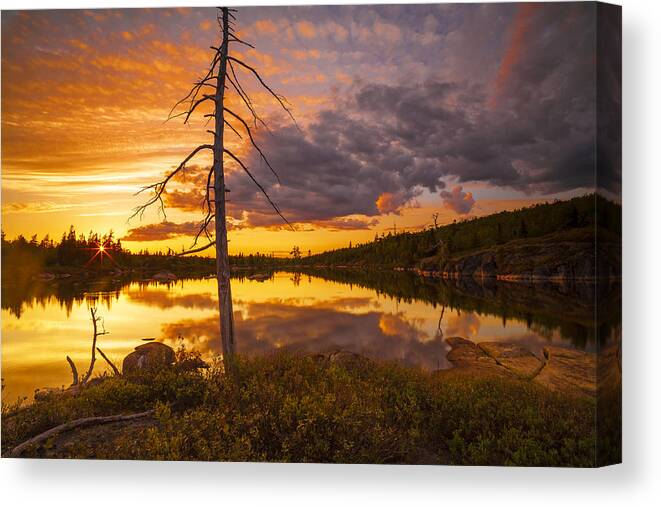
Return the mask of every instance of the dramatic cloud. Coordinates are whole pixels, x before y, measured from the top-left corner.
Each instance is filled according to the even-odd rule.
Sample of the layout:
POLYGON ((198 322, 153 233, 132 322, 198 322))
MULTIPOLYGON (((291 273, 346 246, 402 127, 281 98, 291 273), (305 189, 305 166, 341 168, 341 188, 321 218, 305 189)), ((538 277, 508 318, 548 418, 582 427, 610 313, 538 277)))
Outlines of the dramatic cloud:
POLYGON ((471 192, 463 192, 462 187, 460 186, 455 186, 451 192, 443 191, 440 194, 443 200, 443 204, 445 208, 452 210, 458 214, 468 214, 472 209, 475 202, 471 192))
MULTIPOLYGON (((270 132, 259 128, 255 137, 282 178, 280 185, 245 140, 227 132, 232 151, 241 155, 288 219, 302 229, 344 230, 371 228, 383 214, 404 214, 417 202, 445 202, 458 213, 470 212, 472 200, 453 197, 447 188, 461 186, 463 192, 497 188, 503 200, 577 193, 594 188, 597 162, 599 190, 612 195, 620 192, 621 165, 618 118, 621 70, 616 57, 620 42, 611 38, 596 41, 595 7, 588 3, 505 4, 473 4, 241 8, 237 14, 239 29, 258 49, 234 48, 240 55, 258 68, 275 90, 289 98, 301 130, 276 116, 274 105, 249 75, 241 76, 259 111, 269 120, 270 132), (595 106, 604 114, 596 150, 595 106), (595 90, 595 77, 599 77, 599 95, 595 90)), ((216 36, 214 9, 119 10, 10 12, 2 17, 3 133, 3 202, 10 206, 34 202, 52 202, 55 207, 86 204, 97 214, 107 211, 97 204, 99 194, 112 195, 112 209, 129 211, 138 203, 133 194, 140 186, 154 181, 206 138, 203 118, 189 126, 163 121, 170 107, 189 89, 191 81, 208 65, 210 37, 216 36)), ((228 161, 229 213, 234 228, 279 227, 283 224, 248 177, 228 161)), ((186 182, 177 180, 164 197, 166 205, 190 214, 190 220, 200 219, 206 181, 204 158, 190 169, 186 182)), ((177 237, 195 229, 184 223, 133 228, 126 237, 161 239, 177 237)), ((96 226, 71 210, 49 216, 47 229, 96 226)), ((619 22, 597 11, 607 33, 619 22)), ((116 230, 125 230, 123 217, 106 222, 116 230)), ((240 111, 237 96, 228 93, 228 104, 240 111)), ((8 221, 14 235, 20 225, 8 221)))
POLYGON ((154 241, 170 239, 180 236, 190 236, 196 234, 199 227, 199 222, 192 222, 176 223, 165 221, 158 223, 145 225, 130 229, 126 235, 121 239, 125 241, 154 241))
POLYGON ((397 194, 389 192, 385 192, 379 196, 376 201, 376 206, 380 213, 384 214, 397 212, 398 208, 402 206, 405 201, 405 197, 401 194, 397 194))

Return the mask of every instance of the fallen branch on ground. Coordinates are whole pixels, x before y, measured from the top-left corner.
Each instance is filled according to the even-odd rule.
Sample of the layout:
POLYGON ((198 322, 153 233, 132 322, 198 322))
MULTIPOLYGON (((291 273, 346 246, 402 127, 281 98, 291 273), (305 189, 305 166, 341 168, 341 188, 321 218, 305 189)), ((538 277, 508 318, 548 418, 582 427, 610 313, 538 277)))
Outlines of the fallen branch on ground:
POLYGON ((148 416, 153 414, 154 410, 152 409, 147 411, 133 414, 125 415, 120 414, 116 415, 95 417, 80 418, 60 425, 50 429, 18 445, 9 453, 8 457, 19 457, 21 453, 31 446, 42 442, 52 437, 62 433, 79 427, 95 425, 132 420, 148 416))

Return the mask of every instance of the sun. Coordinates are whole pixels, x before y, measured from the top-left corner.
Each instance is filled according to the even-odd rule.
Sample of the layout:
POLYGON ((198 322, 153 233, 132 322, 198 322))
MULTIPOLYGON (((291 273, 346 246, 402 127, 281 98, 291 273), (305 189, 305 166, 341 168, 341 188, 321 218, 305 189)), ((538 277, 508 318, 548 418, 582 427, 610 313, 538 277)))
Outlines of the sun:
POLYGON ((112 248, 109 249, 105 244, 98 242, 95 245, 85 249, 90 251, 94 253, 85 265, 88 266, 98 259, 99 263, 103 266, 104 257, 108 259, 112 264, 117 265, 111 254, 113 250, 112 248))

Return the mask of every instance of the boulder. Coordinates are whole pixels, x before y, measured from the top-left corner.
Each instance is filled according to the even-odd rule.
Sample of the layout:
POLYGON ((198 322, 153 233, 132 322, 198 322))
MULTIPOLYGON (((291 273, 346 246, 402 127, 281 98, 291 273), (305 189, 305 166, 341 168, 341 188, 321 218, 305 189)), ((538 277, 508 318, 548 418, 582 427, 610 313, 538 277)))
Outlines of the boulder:
POLYGON ((448 337, 445 341, 451 348, 447 355, 447 359, 452 363, 455 368, 464 369, 464 368, 476 371, 493 373, 498 374, 509 374, 506 370, 498 365, 496 361, 472 341, 459 337, 448 337))
POLYGON ((478 346, 488 355, 494 359, 496 363, 506 368, 519 376, 526 378, 531 378, 539 372, 544 363, 528 350, 518 345, 510 343, 492 342, 481 342, 478 346))
POLYGON ((139 346, 124 358, 122 366, 122 371, 123 375, 128 376, 134 375, 146 371, 155 371, 171 367, 176 359, 175 352, 171 347, 159 342, 150 342, 139 346))
MULTIPOLYGON (((596 354, 565 348, 548 346, 544 348, 544 361, 538 358, 528 350, 518 345, 509 343, 486 342, 478 344, 460 337, 450 337, 445 342, 453 349, 447 354, 447 358, 453 365, 455 371, 468 375, 475 376, 495 375, 528 380, 554 391, 592 398, 596 396, 597 361, 596 354)), ((610 358, 610 373, 615 378, 614 385, 619 377, 617 365, 617 347, 615 347, 602 359, 610 358)))
POLYGON ((597 365, 596 354, 575 350, 557 347, 548 346, 543 349, 546 360, 545 366, 534 379, 535 382, 555 391, 567 392, 592 397, 596 395, 597 385, 597 365))

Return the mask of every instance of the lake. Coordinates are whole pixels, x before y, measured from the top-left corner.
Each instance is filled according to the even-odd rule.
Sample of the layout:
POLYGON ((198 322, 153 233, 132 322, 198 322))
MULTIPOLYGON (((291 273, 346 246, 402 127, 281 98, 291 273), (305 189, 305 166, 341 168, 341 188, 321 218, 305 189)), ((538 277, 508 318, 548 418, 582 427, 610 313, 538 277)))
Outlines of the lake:
MULTIPOLYGON (((476 341, 503 341, 520 343, 539 355, 546 343, 595 351, 597 345, 620 335, 620 287, 610 287, 595 289, 595 285, 547 286, 492 282, 427 280, 410 273, 383 272, 371 273, 349 270, 330 270, 301 273, 275 272, 267 281, 256 281, 242 275, 232 278, 237 351, 246 354, 264 354, 283 348, 313 353, 344 349, 380 359, 415 365, 431 370, 447 368, 445 337, 460 336, 476 341), (598 314, 594 316, 594 298, 599 296, 598 314)), ((176 348, 180 343, 210 359, 220 352, 215 279, 205 278, 165 283, 111 279, 93 282, 34 282, 24 286, 2 285, 2 354, 3 400, 11 401, 22 395, 31 398, 36 388, 69 385, 72 377, 65 357, 69 355, 82 371, 89 363, 92 331, 89 307, 96 304, 108 334, 99 338, 98 346, 121 368, 121 359, 146 338, 155 338, 176 348)), ((98 374, 108 368, 100 357, 95 370, 98 374)))

